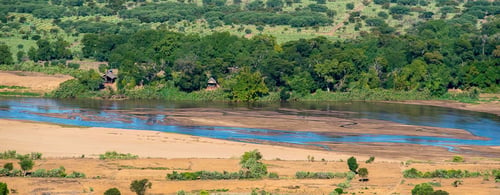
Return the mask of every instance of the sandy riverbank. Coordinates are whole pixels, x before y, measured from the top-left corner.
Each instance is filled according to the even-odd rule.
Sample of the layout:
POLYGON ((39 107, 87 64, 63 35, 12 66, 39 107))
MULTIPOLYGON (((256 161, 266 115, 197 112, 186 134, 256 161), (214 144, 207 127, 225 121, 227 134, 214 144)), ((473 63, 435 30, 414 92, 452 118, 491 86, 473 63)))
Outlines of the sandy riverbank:
POLYGON ((68 80, 74 78, 67 75, 62 75, 58 74, 54 75, 50 75, 42 73, 35 72, 13 71, 0 71, 0 85, 9 86, 17 86, 27 88, 21 91, 27 92, 44 93, 50 92, 58 88, 60 83, 68 80))
POLYGON ((246 151, 257 149, 268 159, 299 160, 307 159, 307 155, 312 155, 319 159, 337 160, 347 158, 350 156, 341 154, 324 151, 292 148, 288 147, 245 143, 220 140, 187 135, 139 130, 131 130, 104 128, 67 127, 50 124, 0 119, 0 150, 16 150, 20 153, 41 152, 47 157, 78 157, 82 155, 89 157, 96 157, 104 152, 114 150, 119 152, 136 154, 145 157, 172 158, 236 158, 246 151))
MULTIPOLYGON (((425 105, 436 106, 450 108, 465 110, 478 112, 482 112, 494 114, 500 116, 500 101, 496 100, 487 102, 479 102, 474 104, 468 103, 464 103, 455 101, 447 100, 413 100, 409 101, 386 101, 389 103, 400 103, 404 104, 425 105)), ((480 99, 489 99, 495 97, 498 99, 500 96, 499 94, 481 94, 480 99)))
MULTIPOLYGON (((87 179, 0 177, 0 182, 5 182, 20 194, 40 194, 44 193, 65 194, 102 194, 106 189, 117 187, 125 194, 133 194, 128 190, 131 180, 146 178, 153 182, 153 188, 147 191, 154 194, 174 194, 178 191, 195 192, 201 190, 228 190, 228 194, 247 194, 256 188, 279 194, 327 194, 346 179, 317 180, 313 179, 293 179, 296 171, 325 172, 344 172, 348 170, 345 160, 351 156, 355 156, 362 167, 368 168, 370 181, 365 183, 354 180, 346 191, 367 194, 408 194, 415 184, 432 181, 441 183, 442 187, 434 188, 445 190, 452 194, 471 193, 483 195, 500 193, 500 186, 491 179, 477 178, 464 178, 464 185, 456 188, 450 185, 455 179, 408 179, 402 177, 402 171, 414 167, 424 171, 439 169, 463 169, 471 171, 486 171, 500 168, 498 159, 465 154, 466 163, 449 163, 453 154, 437 147, 379 145, 375 143, 366 145, 336 144, 337 151, 314 150, 291 147, 234 142, 186 135, 149 131, 100 128, 88 128, 61 126, 52 124, 0 119, 0 150, 15 150, 19 153, 40 152, 44 154, 44 160, 36 160, 34 169, 52 169, 65 165, 67 172, 77 171, 87 174, 87 179), (276 172, 282 179, 203 181, 166 181, 165 176, 173 171, 239 171, 238 159, 244 152, 254 149, 261 151, 270 172, 276 172), (100 160, 95 157, 109 150, 140 155, 142 158, 134 160, 100 160), (363 163, 368 157, 367 151, 376 156, 375 164, 363 163), (400 164, 406 159, 414 159, 410 165, 400 164), (307 161, 308 155, 317 159, 313 162, 307 161), (163 169, 149 169, 156 166, 163 169)), ((17 160, 0 160, 0 165, 9 162, 17 160)))

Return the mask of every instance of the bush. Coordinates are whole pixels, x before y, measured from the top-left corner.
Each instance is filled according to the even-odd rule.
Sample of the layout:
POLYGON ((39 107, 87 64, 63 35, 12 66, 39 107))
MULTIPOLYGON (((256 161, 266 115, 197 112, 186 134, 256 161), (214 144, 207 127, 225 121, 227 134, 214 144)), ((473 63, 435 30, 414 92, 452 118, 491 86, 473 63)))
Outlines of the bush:
POLYGON ((39 169, 35 171, 34 171, 31 176, 34 177, 47 177, 47 171, 44 169, 39 169))
POLYGON ((297 173, 295 174, 297 179, 303 179, 308 178, 309 173, 308 172, 300 171, 299 172, 295 172, 297 173))
POLYGON ((341 183, 337 184, 337 186, 343 189, 349 188, 351 186, 349 181, 347 180, 341 183))
POLYGON ((353 179, 355 176, 357 174, 351 171, 348 171, 346 174, 347 181, 348 179, 349 181, 353 179))
POLYGON ((456 181, 452 182, 452 186, 457 187, 460 185, 462 185, 462 180, 454 180, 456 181))
POLYGON ((188 172, 185 172, 179 173, 175 171, 174 170, 171 174, 167 174, 167 180, 222 180, 237 179, 246 178, 243 176, 243 172, 229 172, 225 171, 221 173, 216 171, 212 172, 206 171, 188 172))
POLYGON ((404 170, 403 174, 405 178, 463 178, 478 177, 484 175, 480 172, 470 172, 467 170, 449 170, 439 169, 429 172, 422 173, 422 172, 414 168, 410 168, 412 169, 404 170))
POLYGON ((375 158, 376 157, 372 156, 367 160, 364 162, 368 164, 374 162, 375 158))
POLYGON ((441 190, 436 190, 438 191, 435 191, 431 194, 434 195, 449 195, 449 193, 445 191, 441 190))
POLYGON ((107 190, 104 192, 104 195, 121 195, 121 192, 116 188, 111 188, 107 190))
POLYGON ((66 175, 65 168, 62 166, 58 167, 60 168, 53 169, 48 171, 47 173, 47 177, 66 177, 67 173, 66 175))
POLYGON ((4 169, 0 169, 0 176, 9 176, 10 174, 10 170, 3 168, 4 169))
POLYGON ((360 168, 358 171, 359 176, 361 176, 363 178, 367 177, 369 172, 368 172, 367 168, 360 168))
POLYGON ((492 171, 492 176, 493 174, 495 178, 495 182, 500 182, 500 169, 496 169, 492 171))
POLYGON ((30 155, 31 159, 35 160, 39 160, 42 159, 42 153, 36 152, 31 152, 30 155))
POLYGON ((74 171, 72 173, 66 176, 66 178, 85 178, 85 174, 83 173, 78 172, 74 171))
POLYGON ((6 150, 8 151, 4 151, 3 153, 0 153, 0 159, 15 159, 16 157, 16 151, 14 150, 6 150))
POLYGON ((13 170, 13 163, 7 163, 5 164, 4 164, 3 168, 8 170, 9 171, 13 170))
POLYGON ((19 162, 19 166, 20 165, 22 170, 25 171, 31 170, 33 168, 34 164, 34 162, 30 159, 23 159, 19 162))
POLYGON ((277 173, 273 172, 269 173, 268 177, 271 179, 279 179, 279 175, 277 173))
POLYGON ((2 182, 0 182, 0 195, 5 195, 9 194, 9 190, 7 184, 2 182))
POLYGON ((461 156, 454 156, 452 160, 452 162, 464 162, 464 158, 461 156))
POLYGON ((421 178, 423 174, 421 174, 423 173, 414 168, 410 168, 412 169, 406 170, 403 172, 403 176, 406 178, 421 178))
POLYGON ((68 68, 77 69, 81 68, 80 67, 80 64, 76 63, 68 63, 68 68))
POLYGON ((12 172, 8 175, 12 177, 21 176, 22 175, 22 171, 17 169, 16 169, 12 170, 12 172))
POLYGON ((48 171, 44 169, 39 169, 33 172, 31 176, 34 177, 53 177, 62 178, 66 177, 71 178, 83 178, 86 176, 82 173, 74 172, 71 176, 72 177, 66 175, 65 169, 62 165, 61 167, 49 170, 48 171), (78 174, 74 174, 74 173, 76 173, 78 174))
POLYGON ((267 174, 267 166, 263 163, 261 162, 262 156, 262 154, 257 150, 252 150, 254 151, 249 151, 244 153, 241 157, 239 165, 240 163, 245 178, 261 178, 267 174))
POLYGON ((131 183, 130 188, 131 191, 136 193, 138 195, 144 195, 146 191, 149 187, 150 190, 152 186, 152 183, 147 179, 144 179, 140 180, 135 180, 131 183))
POLYGON ((418 184, 411 190, 412 195, 431 195, 434 191, 434 190, 430 184, 426 183, 420 183, 422 184, 418 184))
POLYGON ((118 153, 115 151, 109 151, 104 154, 100 154, 99 157, 100 160, 111 159, 119 159, 123 160, 132 159, 137 159, 138 157, 138 155, 133 155, 129 153, 126 154, 122 153, 118 153))
POLYGON ((342 178, 347 174, 343 173, 323 172, 311 172, 297 171, 295 175, 297 179, 325 179, 342 178))
POLYGON ((351 171, 355 173, 357 173, 356 169, 357 170, 359 166, 359 164, 357 162, 355 157, 350 157, 347 161, 348 166, 350 170, 351 171))
POLYGON ((183 190, 181 190, 177 192, 176 195, 186 195, 186 192, 183 190))

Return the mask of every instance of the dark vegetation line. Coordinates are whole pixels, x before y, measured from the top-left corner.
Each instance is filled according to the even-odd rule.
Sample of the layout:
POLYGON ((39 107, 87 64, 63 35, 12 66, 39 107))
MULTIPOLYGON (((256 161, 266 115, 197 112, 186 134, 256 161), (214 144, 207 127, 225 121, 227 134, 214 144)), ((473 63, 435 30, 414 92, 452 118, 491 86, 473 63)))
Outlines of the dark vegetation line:
MULTIPOLYGON (((219 0, 203 0, 203 6, 187 3, 136 4, 124 5, 125 1, 90 1, 96 4, 80 1, 55 1, 40 7, 45 1, 27 0, 19 4, 9 1, 1 7, 4 23, 8 23, 8 12, 30 13, 37 18, 49 18, 68 33, 85 33, 81 41, 81 53, 69 51, 70 43, 63 39, 37 38, 37 47, 30 47, 27 53, 17 54, 19 60, 26 56, 31 61, 46 61, 45 66, 70 66, 57 60, 71 59, 75 56, 104 62, 100 72, 110 68, 118 69, 117 89, 110 88, 103 90, 101 75, 96 71, 78 72, 77 79, 65 82, 51 96, 64 98, 79 97, 110 97, 119 93, 131 98, 252 101, 263 100, 376 99, 424 99, 449 96, 447 89, 460 89, 470 91, 462 95, 468 98, 475 98, 479 92, 498 92, 500 80, 500 41, 498 37, 500 25, 500 2, 468 1, 458 12, 456 1, 437 1, 441 14, 452 13, 456 15, 451 19, 431 19, 434 13, 415 11, 416 1, 378 0, 373 3, 385 6, 392 19, 417 13, 423 22, 416 23, 403 34, 386 23, 383 15, 376 18, 367 18, 353 12, 348 22, 362 22, 371 27, 370 32, 363 31, 358 38, 340 41, 333 41, 323 37, 296 40, 278 44, 276 38, 266 35, 256 35, 249 39, 232 35, 227 32, 215 32, 206 36, 173 32, 160 27, 164 24, 174 24, 180 21, 195 21, 201 18, 213 26, 239 24, 288 25, 293 27, 327 25, 321 18, 331 16, 320 1, 305 8, 291 12, 282 11, 289 1, 254 1, 244 6, 227 4, 219 0), (117 24, 95 21, 61 20, 70 16, 90 16, 97 13, 103 16, 116 15, 125 20, 117 24), (221 89, 213 91, 204 91, 211 76, 221 84, 221 89), (163 22, 158 29, 151 29, 151 22, 163 22), (295 25, 293 20, 303 20, 308 21, 295 25)), ((14 64, 12 54, 5 45, 0 45, 1 64, 14 64)), ((36 69, 34 65, 19 63, 9 69, 22 69, 36 69)))

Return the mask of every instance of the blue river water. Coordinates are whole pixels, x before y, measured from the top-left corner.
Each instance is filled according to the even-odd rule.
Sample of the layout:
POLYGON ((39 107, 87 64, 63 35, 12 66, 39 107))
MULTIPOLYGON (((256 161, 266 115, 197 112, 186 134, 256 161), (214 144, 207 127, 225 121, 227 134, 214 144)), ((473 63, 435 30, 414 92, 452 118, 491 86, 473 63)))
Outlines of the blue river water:
POLYGON ((363 142, 407 143, 445 147, 452 151, 456 145, 469 145, 496 146, 500 145, 500 119, 497 115, 430 106, 414 105, 373 102, 336 102, 322 103, 237 105, 226 103, 139 101, 71 100, 64 100, 37 98, 10 98, 0 97, 0 118, 7 119, 15 119, 81 126, 147 130, 185 134, 220 139, 253 142, 269 142, 308 145, 313 145, 329 149, 324 143, 353 142, 357 143, 363 142), (183 126, 169 123, 168 119, 178 111, 188 109, 193 110, 207 108, 223 111, 232 111, 240 109, 262 111, 271 111, 284 114, 303 116, 333 116, 337 118, 364 118, 390 121, 404 124, 461 129, 466 130, 477 136, 486 138, 481 140, 448 138, 440 137, 395 135, 364 134, 341 136, 336 137, 307 131, 294 131, 214 126, 183 126))

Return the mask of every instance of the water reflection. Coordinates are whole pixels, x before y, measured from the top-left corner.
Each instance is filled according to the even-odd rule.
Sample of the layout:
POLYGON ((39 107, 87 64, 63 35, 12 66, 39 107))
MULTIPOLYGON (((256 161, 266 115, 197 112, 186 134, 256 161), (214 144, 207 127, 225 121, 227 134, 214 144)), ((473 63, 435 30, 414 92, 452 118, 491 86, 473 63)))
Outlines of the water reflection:
POLYGON ((453 149, 453 145, 500 145, 500 119, 497 115, 429 106, 396 104, 373 102, 328 102, 299 104, 295 103, 238 105, 233 103, 223 103, 143 101, 64 100, 28 98, 5 98, 0 98, 0 118, 17 119, 47 122, 73 125, 132 129, 142 129, 178 133, 229 140, 292 143, 296 144, 313 145, 328 148, 324 143, 341 142, 371 142, 404 143, 439 146, 453 149), (179 126, 169 120, 168 112, 174 113, 179 109, 190 109, 192 108, 207 108, 223 110, 227 112, 237 110, 249 110, 270 111, 299 116, 331 116, 348 119, 357 118, 365 118, 392 121, 404 124, 463 129, 469 131, 475 135, 489 138, 489 140, 470 140, 438 137, 364 134, 362 135, 332 136, 311 132, 283 131, 263 129, 208 126, 179 126))

